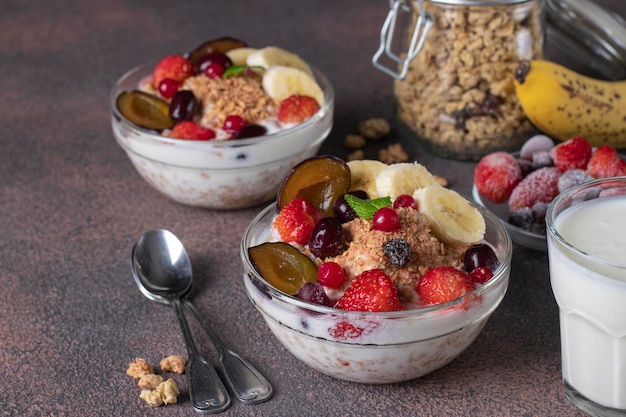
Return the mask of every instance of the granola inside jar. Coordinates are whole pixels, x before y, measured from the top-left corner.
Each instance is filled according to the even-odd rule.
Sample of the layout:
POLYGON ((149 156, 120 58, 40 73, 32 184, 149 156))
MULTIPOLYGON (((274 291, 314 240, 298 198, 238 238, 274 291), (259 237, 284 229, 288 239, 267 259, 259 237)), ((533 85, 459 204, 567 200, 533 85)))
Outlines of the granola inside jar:
MULTIPOLYGON (((518 103, 513 82, 514 73, 520 60, 539 59, 543 58, 544 29, 543 0, 407 0, 403 6, 405 11, 409 10, 409 28, 422 26, 423 43, 419 45, 416 52, 405 61, 397 60, 402 73, 394 77, 394 92, 397 102, 398 117, 433 154, 461 160, 476 160, 488 153, 498 150, 515 151, 535 130, 518 103)), ((415 32, 408 29, 405 40, 406 44, 415 45, 415 32)))

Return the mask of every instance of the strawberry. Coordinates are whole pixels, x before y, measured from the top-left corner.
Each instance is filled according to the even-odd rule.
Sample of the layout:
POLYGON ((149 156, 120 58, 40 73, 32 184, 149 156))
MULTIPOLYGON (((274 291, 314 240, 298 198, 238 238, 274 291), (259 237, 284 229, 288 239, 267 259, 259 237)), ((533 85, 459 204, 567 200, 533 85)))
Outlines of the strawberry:
POLYGON ((469 275, 465 272, 450 266, 443 266, 429 269, 423 275, 417 285, 416 289, 418 294, 425 303, 430 304, 438 304, 450 301, 458 298, 474 290, 474 285, 469 275))
POLYGON ((286 98, 280 102, 277 117, 280 122, 284 124, 295 124, 303 122, 313 116, 320 108, 319 104, 313 97, 295 94, 286 98))
POLYGON ((535 203, 540 202, 549 203, 559 194, 558 185, 558 181, 562 173, 557 167, 545 167, 529 173, 515 188, 511 194, 508 203, 510 212, 512 212, 524 207, 532 207, 535 203))
POLYGON ((152 77, 152 85, 158 89, 160 84, 164 79, 168 78, 176 82, 180 83, 193 74, 193 63, 179 54, 167 55, 159 61, 153 70, 152 77))
POLYGON ((601 178, 626 175, 626 162, 619 157, 616 150, 606 145, 604 145, 597 148, 593 153, 586 168, 586 173, 596 178, 601 178))
POLYGON ((474 171, 474 182, 478 191, 482 196, 495 203, 502 203, 506 201, 515 187, 522 179, 522 172, 519 164, 513 156, 506 152, 493 152, 483 157, 478 163, 474 171))
POLYGON ((581 137, 575 137, 559 144, 553 148, 550 153, 555 166, 564 172, 569 170, 578 169, 585 169, 591 157, 592 151, 592 147, 586 139, 581 137))
POLYGON ((402 309, 399 298, 398 291, 390 277, 385 274, 382 270, 376 269, 365 271, 355 277, 340 299, 336 303, 335 308, 353 311, 368 311, 373 312, 394 311, 402 309))
POLYGON ((304 246, 308 241, 311 234, 316 224, 323 217, 321 211, 303 198, 298 197, 293 199, 290 203, 283 207, 274 221, 273 226, 275 227, 283 241, 297 243, 304 246))
POLYGON ((170 134, 171 137, 180 139, 195 140, 209 140, 214 139, 216 135, 214 131, 210 129, 204 127, 192 121, 183 121, 174 126, 170 134))
POLYGON ((345 321, 341 321, 333 327, 328 329, 330 336, 336 339, 343 340, 351 339, 360 337, 364 329, 355 326, 345 321))

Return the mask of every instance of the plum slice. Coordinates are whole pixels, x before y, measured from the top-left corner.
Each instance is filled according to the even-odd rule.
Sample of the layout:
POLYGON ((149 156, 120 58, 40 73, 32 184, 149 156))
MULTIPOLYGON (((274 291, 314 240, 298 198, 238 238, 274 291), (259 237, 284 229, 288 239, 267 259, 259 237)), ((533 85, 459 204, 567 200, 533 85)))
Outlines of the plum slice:
POLYGON ((140 127, 159 131, 173 127, 173 121, 169 114, 169 104, 165 101, 159 98, 144 92, 136 90, 122 92, 117 98, 116 104, 121 114, 130 122, 140 127))

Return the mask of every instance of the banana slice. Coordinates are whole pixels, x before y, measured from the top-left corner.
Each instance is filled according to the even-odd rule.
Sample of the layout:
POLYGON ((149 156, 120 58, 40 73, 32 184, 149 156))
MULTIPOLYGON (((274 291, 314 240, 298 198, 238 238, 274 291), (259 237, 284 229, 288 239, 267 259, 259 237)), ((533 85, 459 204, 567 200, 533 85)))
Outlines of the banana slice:
POLYGON ((415 190, 413 197, 418 204, 419 211, 429 218, 432 232, 442 241, 452 246, 460 246, 479 241, 484 237, 486 227, 483 215, 462 196, 455 191, 439 186, 429 186, 415 190))
POLYGON ((246 63, 250 66, 260 66, 269 69, 274 66, 284 66, 299 69, 307 73, 308 75, 313 76, 313 74, 308 64, 297 55, 278 47, 272 46, 268 46, 257 51, 247 56, 246 63))
POLYGON ((324 94, 320 87, 311 75, 301 70, 296 68, 283 66, 273 66, 263 73, 262 85, 266 93, 275 100, 280 101, 294 94, 306 95, 315 98, 322 107, 324 100, 324 94))
POLYGON ((393 201, 400 195, 404 194, 413 195, 414 191, 420 188, 436 185, 440 185, 437 179, 422 165, 418 163, 398 163, 390 165, 378 174, 375 180, 376 184, 377 192, 379 196, 390 196, 393 201))
POLYGON ((247 65, 247 58, 252 54, 258 51, 258 49, 249 47, 241 47, 230 50, 225 53, 230 59, 234 65, 247 65))
POLYGON ((365 191, 371 199, 379 198, 380 196, 377 191, 376 182, 376 178, 380 172, 387 168, 389 165, 377 160, 353 160, 347 162, 349 168, 351 173, 351 182, 350 191, 359 190, 365 191))

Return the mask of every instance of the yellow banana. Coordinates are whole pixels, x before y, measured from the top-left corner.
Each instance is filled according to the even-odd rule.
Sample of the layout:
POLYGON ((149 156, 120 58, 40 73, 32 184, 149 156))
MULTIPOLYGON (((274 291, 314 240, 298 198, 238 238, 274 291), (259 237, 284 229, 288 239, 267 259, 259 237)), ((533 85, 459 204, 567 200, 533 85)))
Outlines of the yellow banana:
POLYGON ((606 81, 586 76, 553 62, 541 60, 521 61, 515 74, 514 85, 519 102, 530 121, 539 129, 548 135, 559 140, 566 140, 576 136, 583 136, 594 146, 607 145, 617 148, 626 148, 626 81, 606 81))

